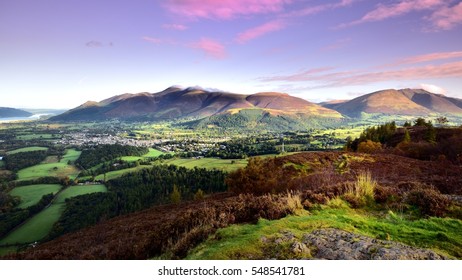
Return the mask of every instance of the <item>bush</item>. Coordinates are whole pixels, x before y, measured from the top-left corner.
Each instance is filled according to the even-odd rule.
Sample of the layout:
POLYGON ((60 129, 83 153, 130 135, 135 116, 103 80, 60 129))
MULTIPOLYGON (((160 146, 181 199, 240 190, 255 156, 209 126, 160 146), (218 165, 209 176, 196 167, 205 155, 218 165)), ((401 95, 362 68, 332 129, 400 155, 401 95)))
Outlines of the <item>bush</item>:
POLYGON ((380 142, 375 142, 370 140, 366 140, 366 141, 359 143, 358 147, 357 152, 368 153, 375 153, 381 150, 382 148, 382 146, 380 142))
POLYGON ((406 203, 417 207, 422 215, 431 216, 443 217, 447 214, 451 205, 450 200, 443 195, 438 191, 432 188, 427 188, 425 189, 416 189, 409 192, 405 200, 406 203))

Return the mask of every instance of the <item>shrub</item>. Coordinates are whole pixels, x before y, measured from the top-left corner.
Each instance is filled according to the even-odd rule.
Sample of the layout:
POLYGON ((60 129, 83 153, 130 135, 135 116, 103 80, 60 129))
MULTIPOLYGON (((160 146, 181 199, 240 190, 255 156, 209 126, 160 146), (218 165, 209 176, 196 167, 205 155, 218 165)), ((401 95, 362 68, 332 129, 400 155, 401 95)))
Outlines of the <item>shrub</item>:
POLYGON ((288 209, 291 213, 295 215, 299 215, 301 214, 304 207, 303 207, 300 196, 299 194, 296 194, 289 192, 287 194, 287 205, 288 209))
POLYGON ((358 147, 357 152, 368 153, 374 153, 380 151, 382 148, 382 146, 380 142, 375 142, 370 140, 366 140, 366 141, 359 143, 358 147))
POLYGON ((427 188, 425 189, 416 189, 409 192, 405 200, 406 203, 417 207, 422 215, 443 217, 446 213, 447 214, 451 205, 450 200, 443 195, 435 189, 431 188, 427 188))

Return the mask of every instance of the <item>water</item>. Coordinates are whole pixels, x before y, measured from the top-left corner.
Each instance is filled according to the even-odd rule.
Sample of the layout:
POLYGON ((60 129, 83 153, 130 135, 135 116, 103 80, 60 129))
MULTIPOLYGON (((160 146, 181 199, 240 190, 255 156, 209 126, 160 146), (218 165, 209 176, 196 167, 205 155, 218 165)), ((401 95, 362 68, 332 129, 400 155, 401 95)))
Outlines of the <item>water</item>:
POLYGON ((35 114, 29 117, 18 117, 4 118, 0 118, 0 123, 14 122, 17 121, 31 121, 40 119, 42 116, 53 115, 55 114, 46 113, 42 113, 40 114, 35 114))

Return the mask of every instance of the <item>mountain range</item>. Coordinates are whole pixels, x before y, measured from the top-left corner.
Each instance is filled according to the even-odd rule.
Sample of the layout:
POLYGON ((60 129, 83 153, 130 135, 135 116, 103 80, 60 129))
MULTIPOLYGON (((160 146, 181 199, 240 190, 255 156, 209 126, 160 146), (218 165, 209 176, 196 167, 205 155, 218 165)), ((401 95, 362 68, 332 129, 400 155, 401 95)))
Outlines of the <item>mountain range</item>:
POLYGON ((28 117, 32 116, 32 113, 22 110, 13 108, 5 107, 0 107, 0 118, 5 118, 24 117, 28 117))
POLYGON ((364 95, 351 100, 326 102, 318 104, 283 93, 273 92, 264 92, 248 95, 206 90, 195 87, 184 88, 170 87, 160 92, 154 93, 121 94, 98 102, 89 101, 60 115, 51 118, 52 121, 101 121, 114 119, 134 121, 188 120, 195 125, 219 125, 224 122, 249 126, 248 122, 259 123, 270 123, 282 126, 289 124, 289 127, 300 128, 300 123, 313 122, 339 121, 351 118, 359 118, 365 114, 426 116, 430 114, 462 115, 462 99, 448 97, 440 94, 436 94, 420 89, 383 90, 364 95))

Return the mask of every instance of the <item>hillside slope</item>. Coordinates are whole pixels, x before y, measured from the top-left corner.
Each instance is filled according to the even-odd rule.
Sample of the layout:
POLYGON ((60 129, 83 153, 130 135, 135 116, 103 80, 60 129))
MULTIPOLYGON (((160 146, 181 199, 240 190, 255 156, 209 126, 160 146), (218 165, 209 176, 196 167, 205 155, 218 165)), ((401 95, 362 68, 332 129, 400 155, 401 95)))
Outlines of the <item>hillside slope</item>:
POLYGON ((13 108, 5 107, 0 107, 0 118, 4 118, 21 117, 27 117, 32 116, 32 113, 22 110, 13 108))
POLYGON ((441 113, 457 115, 462 115, 462 100, 460 99, 447 97, 443 95, 436 94, 420 89, 406 89, 398 90, 390 89, 375 92, 358 97, 349 101, 328 103, 323 103, 323 106, 338 111, 343 114, 352 117, 360 117, 362 113, 377 114, 423 116, 433 113, 441 113))

